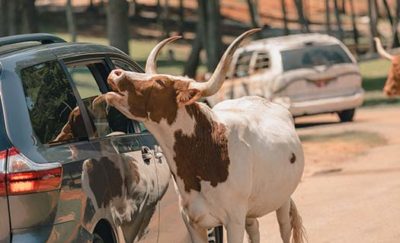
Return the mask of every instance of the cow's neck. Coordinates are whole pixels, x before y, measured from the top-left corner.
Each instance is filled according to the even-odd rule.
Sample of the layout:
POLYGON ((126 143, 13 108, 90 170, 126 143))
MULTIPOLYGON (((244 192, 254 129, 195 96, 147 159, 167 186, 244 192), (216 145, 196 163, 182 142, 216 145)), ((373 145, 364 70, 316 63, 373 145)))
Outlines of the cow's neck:
POLYGON ((227 153, 227 141, 225 135, 225 127, 216 120, 210 108, 199 104, 195 104, 188 107, 179 108, 175 122, 170 125, 163 119, 160 123, 150 122, 145 122, 146 126, 149 130, 156 138, 163 150, 168 162, 171 171, 175 177, 180 192, 201 191, 200 181, 206 181, 210 182, 212 186, 216 186, 217 184, 226 180, 227 176, 227 168, 229 165, 229 159, 227 153))

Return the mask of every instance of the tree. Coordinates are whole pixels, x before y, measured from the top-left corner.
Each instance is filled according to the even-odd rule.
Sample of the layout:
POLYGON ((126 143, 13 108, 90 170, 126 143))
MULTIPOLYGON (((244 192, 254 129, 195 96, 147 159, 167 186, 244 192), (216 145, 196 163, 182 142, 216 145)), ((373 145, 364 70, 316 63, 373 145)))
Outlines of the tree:
POLYGON ((222 45, 221 26, 220 7, 219 0, 208 1, 202 0, 198 0, 200 13, 200 19, 199 23, 203 25, 203 32, 202 36, 203 38, 202 42, 207 54, 207 65, 208 71, 212 72, 214 70, 218 63, 222 54, 222 45))
POLYGON ((350 4, 351 18, 352 23, 353 35, 354 42, 356 46, 356 50, 358 50, 358 49, 359 40, 358 42, 359 34, 356 23, 355 12, 354 4, 353 0, 349 0, 350 4))
POLYGON ((396 8, 396 12, 393 23, 392 28, 392 48, 400 46, 400 42, 398 34, 398 29, 400 14, 400 0, 397 0, 396 3, 397 3, 396 8))
MULTIPOLYGON (((22 19, 21 33, 35 33, 39 31, 37 13, 35 3, 36 0, 22 0, 21 4, 22 14, 23 18, 22 19)), ((18 18, 20 18, 20 13, 17 14, 18 18)))
POLYGON ((368 12, 370 20, 369 24, 370 29, 369 48, 369 52, 371 53, 376 52, 376 47, 374 41, 374 37, 378 37, 377 22, 377 14, 376 1, 374 0, 368 0, 368 12))
POLYGON ((0 36, 4 36, 8 35, 8 7, 7 0, 0 0, 0 36))
POLYGON ((209 72, 213 72, 218 63, 222 54, 222 43, 221 36, 219 4, 219 0, 211 1, 202 0, 198 0, 198 20, 197 25, 196 36, 192 44, 192 50, 188 60, 185 66, 184 74, 189 76, 194 77, 196 73, 197 67, 200 62, 199 56, 202 48, 204 48, 206 52, 207 60, 207 67, 209 72))
MULTIPOLYGON (((68 28, 68 31, 71 36, 71 41, 76 43, 77 37, 75 22, 73 11, 72 0, 67 0, 66 5, 66 16, 68 28)), ((92 2, 91 3, 92 5, 92 2)))
POLYGON ((257 0, 247 0, 247 3, 249 11, 251 21, 251 25, 253 28, 257 28, 261 27, 260 16, 259 16, 257 0))
POLYGON ((111 45, 118 48, 129 55, 129 33, 128 10, 128 2, 125 0, 113 0, 108 2, 107 17, 107 26, 108 38, 111 45))
POLYGON ((328 34, 331 34, 332 32, 331 27, 330 10, 330 0, 325 0, 325 8, 326 24, 326 30, 328 34))
POLYGON ((344 34, 342 26, 340 13, 339 10, 338 0, 334 0, 334 9, 337 25, 339 37, 339 39, 343 41, 344 38, 344 34))
POLYGON ((179 17, 179 35, 183 36, 184 34, 184 24, 185 20, 184 11, 184 2, 183 0, 179 0, 179 9, 178 13, 179 17))
POLYGON ((302 27, 302 32, 310 32, 309 25, 308 26, 308 21, 305 16, 304 14, 303 1, 304 0, 294 0, 296 9, 298 14, 299 21, 302 27))
POLYGON ((281 0, 281 4, 282 14, 284 29, 284 35, 289 35, 290 33, 288 26, 287 12, 286 5, 286 0, 281 0))

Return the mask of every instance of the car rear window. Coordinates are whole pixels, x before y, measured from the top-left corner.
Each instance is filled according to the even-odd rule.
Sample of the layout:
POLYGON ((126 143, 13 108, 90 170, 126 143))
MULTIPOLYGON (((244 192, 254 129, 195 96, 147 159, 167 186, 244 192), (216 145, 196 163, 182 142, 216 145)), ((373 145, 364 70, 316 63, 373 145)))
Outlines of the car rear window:
POLYGON ((346 63, 350 63, 352 62, 350 58, 340 45, 335 44, 333 45, 313 45, 305 46, 300 49, 294 49, 281 51, 283 68, 285 72, 286 71, 303 68, 307 68, 317 66, 325 65, 327 66, 335 64, 346 63))
POLYGON ((26 104, 28 108, 32 126, 37 137, 42 144, 56 144, 71 141, 78 141, 83 139, 87 139, 88 136, 83 125, 83 119, 80 115, 80 111, 71 86, 60 64, 56 61, 53 61, 36 65, 21 70, 21 77, 25 93, 26 104), (75 128, 69 123, 81 124, 75 128))

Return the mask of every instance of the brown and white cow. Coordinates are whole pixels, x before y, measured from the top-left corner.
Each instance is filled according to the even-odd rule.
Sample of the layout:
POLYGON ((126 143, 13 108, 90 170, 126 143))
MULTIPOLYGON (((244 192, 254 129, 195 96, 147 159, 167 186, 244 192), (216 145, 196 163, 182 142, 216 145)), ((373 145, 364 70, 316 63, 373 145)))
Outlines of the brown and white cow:
POLYGON ((375 40, 378 53, 384 58, 390 60, 392 64, 391 65, 385 85, 383 90, 385 94, 391 97, 400 95, 400 55, 396 56, 394 56, 385 51, 379 38, 374 38, 375 40))
POLYGON ((140 73, 117 70, 111 71, 108 81, 113 90, 94 102, 105 100, 110 105, 115 107, 128 117, 141 121, 154 135, 162 147, 179 192, 181 211, 193 242, 207 242, 207 229, 223 224, 227 231, 228 243, 242 242, 245 229, 248 234, 250 242, 259 242, 260 238, 257 218, 276 210, 283 242, 289 243, 293 229, 293 242, 302 242, 303 236, 301 219, 291 197, 301 178, 304 166, 304 156, 300 141, 295 131, 292 117, 288 110, 282 106, 258 97, 245 97, 221 102, 212 109, 205 105, 196 101, 203 97, 210 96, 216 93, 223 83, 234 52, 245 37, 258 30, 250 30, 241 35, 229 46, 209 80, 201 83, 189 78, 160 74, 156 73, 156 58, 161 48, 166 44, 180 37, 172 37, 161 42, 154 48, 147 60, 145 73, 140 73))

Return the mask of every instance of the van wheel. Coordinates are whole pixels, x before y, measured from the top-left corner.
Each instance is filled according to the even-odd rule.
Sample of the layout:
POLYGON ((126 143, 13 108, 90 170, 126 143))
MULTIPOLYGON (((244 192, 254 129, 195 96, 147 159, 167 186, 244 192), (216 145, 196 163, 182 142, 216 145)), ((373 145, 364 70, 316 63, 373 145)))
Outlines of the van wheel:
POLYGON ((350 109, 342 111, 341 111, 337 113, 339 117, 341 122, 349 122, 353 121, 354 116, 355 112, 355 109, 350 109))
POLYGON ((223 243, 223 228, 224 227, 220 226, 215 228, 214 229, 208 230, 208 242, 211 243, 223 243))

